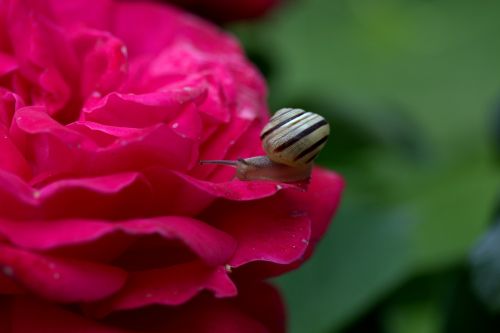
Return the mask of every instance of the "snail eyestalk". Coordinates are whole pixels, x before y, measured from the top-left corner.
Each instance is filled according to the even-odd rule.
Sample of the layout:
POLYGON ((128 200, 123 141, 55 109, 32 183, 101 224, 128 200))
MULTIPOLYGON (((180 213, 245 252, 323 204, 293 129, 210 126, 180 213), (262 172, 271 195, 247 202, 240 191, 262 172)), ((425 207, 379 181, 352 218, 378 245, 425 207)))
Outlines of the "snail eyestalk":
POLYGON ((203 165, 203 164, 222 165, 232 166, 236 167, 238 162, 239 161, 233 160, 200 160, 199 163, 203 165))
POLYGON ((203 160, 199 162, 202 164, 209 164, 230 166, 236 168, 236 178, 247 181, 252 180, 269 180, 283 182, 295 182, 309 180, 312 168, 312 164, 304 165, 306 166, 293 167, 283 164, 274 162, 266 156, 257 156, 249 158, 234 160, 203 160))

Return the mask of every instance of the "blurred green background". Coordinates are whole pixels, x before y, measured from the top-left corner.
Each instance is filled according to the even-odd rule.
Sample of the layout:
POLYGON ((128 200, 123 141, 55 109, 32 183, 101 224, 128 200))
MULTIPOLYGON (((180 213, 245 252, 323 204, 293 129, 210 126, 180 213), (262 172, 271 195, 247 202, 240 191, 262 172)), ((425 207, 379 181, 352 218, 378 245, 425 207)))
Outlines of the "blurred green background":
POLYGON ((273 110, 286 106, 300 107, 323 114, 331 121, 333 135, 317 163, 336 170, 344 176, 347 186, 341 207, 330 229, 311 260, 300 269, 277 280, 287 300, 290 316, 289 326, 292 333, 353 332, 419 333, 450 332, 500 332, 500 318, 496 315, 500 307, 500 228, 494 228, 499 199, 500 125, 500 1, 428 0, 283 0, 286 4, 261 21, 233 24, 228 27, 242 42, 249 56, 259 67, 269 81, 270 105, 273 110))

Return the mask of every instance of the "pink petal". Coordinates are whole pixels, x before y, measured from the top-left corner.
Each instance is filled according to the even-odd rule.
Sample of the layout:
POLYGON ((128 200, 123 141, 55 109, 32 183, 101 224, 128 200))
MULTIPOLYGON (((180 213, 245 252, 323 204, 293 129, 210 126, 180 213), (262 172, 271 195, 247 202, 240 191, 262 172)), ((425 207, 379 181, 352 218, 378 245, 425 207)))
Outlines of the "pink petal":
MULTIPOLYGON (((159 124, 150 128, 134 131, 129 131, 127 136, 119 137, 111 144, 103 148, 98 148, 96 143, 75 130, 61 125, 53 120, 40 108, 31 107, 18 110, 15 117, 15 126, 10 130, 13 139, 23 152, 33 163, 37 182, 44 181, 46 177, 54 178, 73 175, 84 176, 99 175, 126 171, 137 170, 154 165, 162 165, 168 168, 180 170, 187 168, 195 162, 197 154, 194 141, 179 134, 171 126, 159 124)), ((95 126, 93 130, 99 130, 95 126)))
POLYGON ((278 333, 282 333, 286 332, 286 312, 285 305, 278 290, 268 283, 262 282, 252 282, 239 285, 239 292, 236 301, 241 308, 245 310, 245 312, 252 314, 253 317, 270 329, 271 332, 278 333))
POLYGON ((232 235, 238 241, 238 247, 229 265, 237 267, 253 261, 267 261, 279 264, 289 264, 301 258, 306 248, 310 235, 311 222, 306 213, 297 210, 295 201, 287 196, 287 192, 293 192, 297 190, 289 190, 279 193, 274 196, 260 200, 239 203, 223 201, 212 206, 203 217, 218 228, 232 235))
POLYGON ((14 114, 16 110, 24 106, 24 102, 20 96, 14 93, 4 89, 0 87, 0 123, 9 128, 14 114))
MULTIPOLYGON (((232 159, 244 158, 252 156, 263 155, 257 128, 261 126, 260 122, 255 119, 250 119, 234 118, 227 126, 222 126, 217 132, 206 138, 200 152, 200 160, 209 160, 232 159), (236 146, 243 146, 244 148, 240 151, 236 150, 236 146)), ((235 171, 233 168, 208 165, 199 165, 191 171, 191 175, 198 178, 210 180, 215 182, 230 179, 234 177, 235 171)))
POLYGON ((154 304, 169 305, 177 305, 182 304, 192 298, 202 290, 209 290, 213 292, 216 297, 226 297, 236 295, 236 288, 227 275, 226 270, 222 267, 208 267, 197 262, 191 262, 166 268, 134 273, 132 273, 124 289, 110 299, 110 300, 98 305, 92 312, 99 316, 104 316, 114 311, 130 309, 134 309, 154 304))
POLYGON ((197 48, 218 54, 228 53, 232 53, 239 50, 239 48, 234 40, 221 36, 221 32, 213 26, 193 16, 185 14, 173 8, 150 3, 122 3, 116 7, 114 20, 115 24, 113 31, 129 48, 131 58, 138 54, 157 53, 161 50, 169 47, 175 42, 183 40, 197 46, 197 48), (149 36, 153 31, 155 38, 144 38, 144 36, 149 36), (130 29, 131 23, 136 29, 130 29))
POLYGON ((206 298, 198 298, 194 301, 182 306, 172 307, 170 308, 157 306, 130 311, 113 313, 104 320, 115 326, 146 332, 207 333, 274 333, 266 328, 263 324, 259 322, 237 307, 225 301, 219 302, 213 301, 206 298))
POLYGON ((316 244, 326 230, 340 201, 342 191, 344 186, 344 182, 341 177, 334 173, 320 168, 314 168, 312 178, 307 192, 299 191, 287 190, 281 193, 286 196, 290 202, 290 206, 295 208, 293 214, 307 216, 311 222, 311 234, 310 238, 303 238, 302 242, 307 246, 306 251, 298 260, 289 264, 278 266, 271 263, 255 262, 246 265, 238 269, 235 273, 236 278, 263 278, 280 275, 286 272, 297 268, 311 256, 316 244))
POLYGON ((226 22, 253 18, 257 18, 266 14, 270 10, 281 2, 280 0, 241 0, 237 1, 227 0, 170 0, 168 1, 185 7, 189 10, 197 13, 200 15, 218 22, 226 22))
POLYGON ((0 170, 0 215, 4 218, 26 219, 78 217, 92 217, 116 219, 121 217, 126 218, 131 218, 135 216, 144 216, 151 208, 151 190, 146 180, 137 173, 121 173, 109 176, 63 180, 54 182, 40 190, 33 189, 17 177, 0 170))
POLYGON ((39 107, 25 107, 16 112, 10 133, 12 138, 21 151, 32 163, 34 175, 48 173, 52 174, 72 172, 79 170, 84 162, 80 147, 93 146, 93 143, 78 133, 67 128, 56 121, 47 114, 45 108, 39 107))
POLYGON ((283 304, 278 293, 271 287, 262 283, 254 283, 241 286, 240 291, 243 295, 232 298, 217 299, 206 294, 202 294, 185 304, 174 307, 161 306, 142 308, 130 311, 112 313, 106 318, 106 322, 122 327, 155 332, 198 333, 283 333, 285 324, 283 304))
POLYGON ((318 242, 328 228, 333 216, 339 205, 344 186, 344 180, 337 174, 331 171, 321 168, 314 168, 310 184, 307 192, 291 192, 290 195, 293 195, 298 203, 298 208, 306 211, 312 222, 311 227, 311 239, 312 243, 318 242))
POLYGON ((173 214, 193 216, 197 215, 205 209, 218 198, 223 198, 238 201, 247 201, 259 199, 271 196, 281 190, 294 187, 290 185, 279 185, 269 182, 248 182, 236 180, 222 183, 215 183, 196 179, 181 173, 158 167, 144 169, 143 173, 148 180, 152 187, 153 195, 153 206, 157 208, 156 214, 173 214))
POLYGON ((5 268, 9 268, 12 273, 12 278, 42 297, 59 302, 85 302, 98 300, 110 296, 121 288, 125 284, 126 273, 120 269, 92 262, 86 262, 68 258, 59 258, 41 255, 5 246, 0 246, 0 265, 5 268))
POLYGON ((162 168, 151 168, 144 171, 145 177, 136 173, 120 173, 108 176, 61 180, 53 182, 49 185, 39 190, 35 190, 28 186, 17 177, 0 171, 0 199, 6 205, 0 205, 0 213, 3 217, 36 219, 38 215, 48 218, 83 217, 101 218, 106 217, 115 219, 128 218, 153 214, 164 215, 183 215, 194 216, 204 210, 217 198, 224 198, 240 201, 254 200, 271 196, 278 192, 292 186, 282 185, 278 186, 269 182, 250 182, 234 181, 226 183, 213 183, 199 180, 162 168))
POLYGON ((11 56, 5 53, 1 52, 0 53, 0 77, 1 77, 13 71, 18 68, 17 61, 11 56))
MULTIPOLYGON (((12 271, 10 267, 3 267, 1 268, 0 269, 0 295, 7 295, 22 294, 26 291, 22 288, 12 280, 11 275, 12 275, 12 271)), ((2 332, 1 329, 0 332, 2 332)))
POLYGON ((88 246, 96 246, 95 242, 113 233, 120 232, 134 237, 155 234, 159 235, 166 240, 176 239, 181 241, 192 251, 207 264, 215 266, 225 264, 233 254, 235 246, 234 240, 222 232, 202 222, 190 218, 169 216, 110 223, 109 221, 89 220, 26 221, 13 221, 0 219, 0 235, 4 235, 10 242, 25 249, 44 251, 65 247, 89 243, 88 246))
POLYGON ((0 215, 6 217, 29 217, 34 215, 34 210, 32 206, 36 206, 36 201, 33 189, 18 177, 8 172, 0 170, 0 202, 2 203, 0 206, 0 215))
POLYGON ((92 27, 101 30, 109 30, 112 17, 113 9, 116 4, 114 0, 99 0, 95 1, 89 0, 75 0, 69 1, 51 0, 44 2, 45 6, 50 7, 54 15, 60 23, 70 27, 82 25, 92 27), (51 6, 46 6, 48 2, 51 6))
POLYGON ((185 170, 197 162, 197 149, 194 141, 180 135, 173 129, 169 126, 160 124, 145 131, 141 135, 137 135, 129 139, 125 139, 119 140, 109 147, 98 150, 94 152, 88 152, 88 172, 100 174, 110 172, 115 172, 135 170, 140 170, 152 166, 159 165, 170 169, 179 170, 185 170))
POLYGON ((0 332, 10 333, 12 332, 11 321, 12 321, 11 314, 11 302, 10 298, 3 296, 5 297, 0 297, 0 332))
POLYGON ((78 110, 77 106, 79 95, 73 93, 78 92, 78 62, 69 40, 68 31, 63 29, 49 20, 50 14, 47 6, 17 1, 10 1, 10 6, 6 20, 8 35, 13 53, 19 65, 19 71, 22 77, 28 83, 29 88, 22 92, 16 91, 27 101, 31 101, 36 105, 43 105, 47 108, 48 112, 63 121, 73 118, 78 110))
POLYGON ((171 120, 181 113, 185 107, 203 97, 204 90, 200 89, 195 89, 188 91, 179 88, 161 92, 154 92, 142 94, 126 94, 114 92, 99 99, 89 100, 83 111, 82 118, 86 120, 114 126, 129 127, 146 127, 154 125, 160 122, 167 122, 171 120))
POLYGON ((0 169, 18 176, 23 179, 27 179, 31 174, 31 170, 29 164, 13 142, 7 134, 4 128, 0 124, 0 169))
POLYGON ((92 94, 106 94, 115 90, 119 89, 126 77, 128 70, 128 59, 126 47, 121 41, 107 32, 90 29, 80 28, 76 32, 72 42, 75 49, 80 58, 81 66, 81 95, 85 98, 92 94))
POLYGON ((107 218, 111 219, 128 218, 144 215, 151 207, 151 190, 146 180, 139 173, 119 173, 108 176, 62 180, 54 182, 38 191, 34 192, 40 210, 45 218, 88 217, 107 218))
MULTIPOLYGON (((0 330, 3 322, 12 328, 8 331, 1 330, 2 332, 21 333, 35 332, 66 333, 70 332, 81 333, 124 333, 133 331, 125 329, 120 329, 103 325, 55 305, 31 298, 21 297, 17 297, 10 301, 6 307, 10 316, 4 320, 0 320, 0 330)), ((1 315, 0 319, 3 319, 1 315)))

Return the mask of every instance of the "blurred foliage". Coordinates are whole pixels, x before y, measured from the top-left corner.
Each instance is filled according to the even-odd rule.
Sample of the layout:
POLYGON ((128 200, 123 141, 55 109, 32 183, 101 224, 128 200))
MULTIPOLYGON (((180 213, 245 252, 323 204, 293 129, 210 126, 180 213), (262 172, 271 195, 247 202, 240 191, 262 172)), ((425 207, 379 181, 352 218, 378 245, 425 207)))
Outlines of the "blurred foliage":
POLYGON ((489 332, 492 327, 499 327, 496 315, 487 311, 471 287, 468 253, 492 220, 499 187, 500 107, 496 106, 500 97, 500 38, 499 1, 433 0, 289 0, 288 4, 263 21, 230 26, 231 30, 241 39, 248 53, 269 81, 270 103, 273 110, 286 106, 300 107, 323 114, 331 121, 333 134, 318 163, 341 172, 348 183, 341 207, 328 233, 311 260, 299 270, 278 279, 289 305, 291 333, 354 332, 421 333, 448 332, 489 332))
POLYGON ((470 257, 472 269, 473 285, 477 294, 490 309, 494 312, 500 312, 500 225, 498 223, 485 234, 481 240, 473 250, 470 257))

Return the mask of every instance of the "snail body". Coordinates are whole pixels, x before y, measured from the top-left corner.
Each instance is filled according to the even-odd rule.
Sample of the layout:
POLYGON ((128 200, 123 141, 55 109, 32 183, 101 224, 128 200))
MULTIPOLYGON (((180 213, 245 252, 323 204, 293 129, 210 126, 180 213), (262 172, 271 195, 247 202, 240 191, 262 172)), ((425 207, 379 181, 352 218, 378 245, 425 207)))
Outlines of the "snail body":
POLYGON ((270 180, 284 182, 298 182, 308 180, 311 174, 313 162, 326 143, 330 132, 329 123, 320 115, 300 109, 290 108, 283 108, 276 112, 269 122, 262 130, 260 137, 266 155, 234 160, 209 160, 199 161, 203 164, 216 164, 232 166, 236 168, 236 177, 241 180, 270 180))

